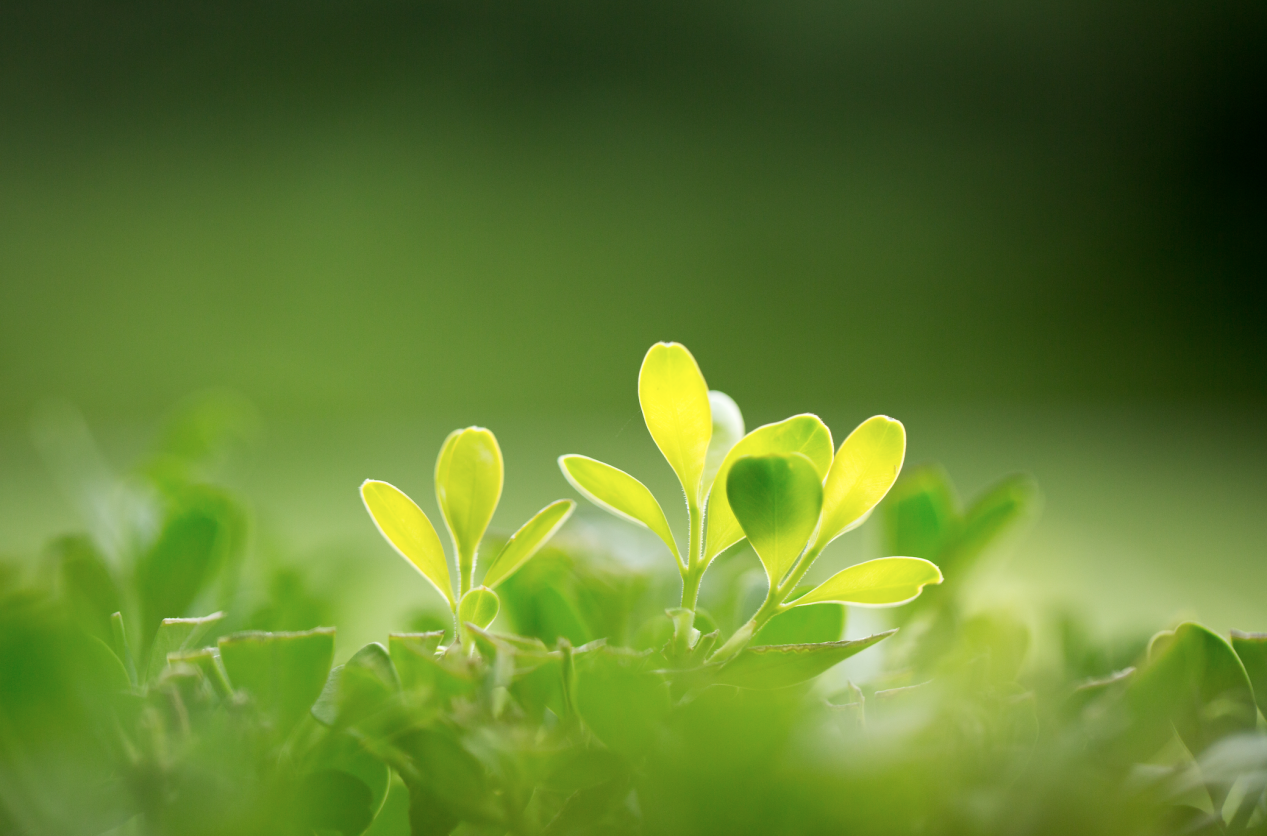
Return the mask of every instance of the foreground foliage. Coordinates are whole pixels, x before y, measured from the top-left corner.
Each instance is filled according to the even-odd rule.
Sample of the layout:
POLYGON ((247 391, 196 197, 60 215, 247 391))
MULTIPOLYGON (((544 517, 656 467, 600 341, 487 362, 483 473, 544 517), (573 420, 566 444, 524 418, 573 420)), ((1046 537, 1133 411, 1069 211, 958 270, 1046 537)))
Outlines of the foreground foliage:
POLYGON ((361 497, 379 531, 439 595, 450 621, 442 629, 394 633, 336 662, 336 633, 297 579, 271 586, 271 601, 243 617, 238 577, 247 517, 239 501, 211 481, 212 440, 225 434, 203 408, 178 417, 153 456, 101 494, 86 534, 56 540, 35 578, 0 580, 0 834, 418 834, 971 833, 1266 834, 1267 739, 1259 713, 1267 707, 1267 635, 1220 636, 1194 622, 1114 647, 1089 642, 1076 620, 1062 615, 1059 656, 1042 664, 1029 660, 1030 627, 1007 612, 968 605, 975 566, 998 540, 1034 512, 1039 496, 1028 478, 1006 478, 963 507, 945 473, 925 467, 898 479, 906 447, 903 425, 881 415, 860 424, 837 449, 816 416, 801 415, 745 433, 738 406, 706 385, 689 351, 671 343, 650 350, 638 382, 648 429, 683 486, 689 538, 683 551, 659 502, 634 477, 585 456, 562 456, 563 474, 583 496, 621 519, 591 519, 569 537, 570 499, 553 502, 504 541, 485 533, 504 485, 501 452, 491 431, 475 427, 450 434, 436 460, 436 500, 453 545, 450 563, 435 527, 413 500, 385 482, 365 482, 361 497), (849 566, 813 585, 802 583, 825 546, 879 508, 886 557, 849 566), (847 640, 847 607, 888 607, 894 629, 847 640), (631 561, 629 521, 651 530, 673 561, 631 561), (493 557, 480 577, 479 549, 487 539, 493 557))

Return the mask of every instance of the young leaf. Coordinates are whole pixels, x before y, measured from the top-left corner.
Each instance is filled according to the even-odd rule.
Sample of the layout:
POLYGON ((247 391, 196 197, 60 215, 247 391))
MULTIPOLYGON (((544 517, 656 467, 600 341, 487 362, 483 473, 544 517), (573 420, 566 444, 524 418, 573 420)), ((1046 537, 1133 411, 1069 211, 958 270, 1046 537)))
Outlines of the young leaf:
POLYGON ((712 435, 708 446, 700 492, 703 497, 708 495, 720 468, 731 448, 744 437, 744 419, 735 401, 723 392, 712 390, 708 392, 712 422, 712 435))
POLYGON ((830 642, 817 644, 777 645, 747 648, 720 670, 715 680, 719 684, 759 690, 769 690, 793 686, 812 679, 842 661, 894 634, 896 629, 857 640, 830 642))
POLYGON ((404 493, 387 482, 368 480, 361 486, 361 493, 366 508, 381 533, 397 552, 414 566, 453 607, 452 586, 443 547, 433 526, 422 510, 404 493))
POLYGON ((635 478, 609 465, 581 455, 564 455, 559 458, 559 464, 566 478, 578 491, 593 503, 616 515, 647 528, 659 536, 670 550, 678 564, 682 563, 678 549, 661 506, 647 488, 635 478))
POLYGON ((832 461, 833 450, 831 432, 816 415, 802 414, 772 424, 764 425, 750 432, 731 448, 718 472, 708 499, 705 562, 709 562, 723 551, 743 538, 744 534, 730 507, 726 485, 729 470, 738 459, 745 456, 800 453, 808 457, 818 473, 820 480, 827 475, 832 461))
POLYGON ((694 358, 685 347, 677 343, 657 343, 647 352, 640 370, 638 383, 639 399, 646 424, 653 439, 678 477, 688 497, 698 502, 703 471, 712 431, 712 418, 707 385, 694 358))
POLYGON ((845 439, 833 460, 824 484, 823 520, 815 546, 821 548, 841 534, 858 525, 891 488, 900 471, 905 453, 905 430, 900 422, 881 415, 872 417, 860 425, 845 439))
POLYGON ((482 629, 487 627, 495 618, 501 605, 496 594, 489 588, 480 586, 472 589, 462 598, 459 607, 459 617, 462 622, 469 622, 482 629))
POLYGON ((817 526, 823 499, 823 492, 817 472, 809 459, 801 454, 743 457, 733 464, 727 478, 727 490, 731 508, 766 570, 771 587, 777 586, 802 552, 817 526))
POLYGON ((441 449, 435 469, 435 480, 437 500, 455 546, 460 565, 472 567, 476 551, 500 499, 504 477, 504 469, 501 451, 492 432, 480 427, 470 427, 450 434, 441 449))
POLYGON ((792 603, 792 607, 829 602, 872 607, 896 606, 917 598, 925 585, 942 583, 943 577, 937 566, 926 560, 908 557, 889 557, 863 562, 840 571, 801 598, 792 603))
POLYGON ((321 628, 311 631, 288 633, 244 632, 221 638, 218 644, 222 663, 235 690, 248 691, 263 709, 273 715, 283 736, 305 714, 320 694, 333 660, 335 632, 333 628, 321 628))
POLYGON ((540 548, 558 531, 577 506, 573 500, 558 500, 540 511, 512 536, 493 560, 483 579, 483 585, 492 589, 509 577, 537 553, 540 548))
POLYGON ((818 606, 790 609, 775 616, 757 632, 750 643, 750 647, 773 645, 805 644, 837 641, 841 639, 846 621, 846 608, 841 605, 824 604, 818 606))

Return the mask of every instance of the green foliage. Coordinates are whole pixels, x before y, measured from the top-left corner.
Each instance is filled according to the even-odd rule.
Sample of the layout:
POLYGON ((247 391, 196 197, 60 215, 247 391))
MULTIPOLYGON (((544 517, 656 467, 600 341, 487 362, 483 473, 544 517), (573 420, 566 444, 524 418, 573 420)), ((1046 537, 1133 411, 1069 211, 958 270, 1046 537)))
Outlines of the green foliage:
POLYGON ((1236 632, 1230 641, 1195 622, 1111 649, 1065 612, 1050 619, 1063 642, 1052 659, 1032 656, 1033 630, 1046 616, 967 604, 971 565, 1037 504, 1032 482, 1014 477, 988 490, 964 512, 941 471, 921 469, 893 487, 906 450, 903 425, 881 415, 864 422, 833 452, 830 430, 806 414, 747 433, 734 401, 708 389, 692 357, 681 345, 659 344, 648 354, 638 385, 648 429, 686 491, 690 546, 681 554, 659 504, 633 477, 580 455, 560 459, 567 479, 595 503, 655 530, 674 554, 678 575, 628 558, 620 522, 586 524, 583 536, 551 540, 575 507, 568 499, 550 504, 508 539, 486 533, 502 487, 501 453, 490 432, 472 427, 447 438, 436 467, 437 496, 454 544, 455 589, 438 531, 409 497, 383 481, 362 484, 364 504, 387 541, 446 597, 458 630, 392 633, 341 658, 333 626, 297 631, 239 629, 252 621, 311 621, 320 610, 299 567, 274 574, 270 601, 242 619, 232 592, 248 518, 239 499, 207 481, 207 419, 169 437, 143 470, 152 528, 96 517, 99 532, 56 539, 33 587, 10 580, 0 590, 0 833, 340 836, 783 833, 1258 835, 1267 831, 1267 737, 1258 714, 1267 691, 1267 638, 1236 632), (827 542, 863 522, 882 499, 886 550, 903 553, 850 565, 814 587, 800 582, 827 542), (896 608, 888 611, 906 626, 855 639, 845 634, 847 606, 896 608), (474 583, 479 547, 500 544, 480 584, 474 583), (698 583, 711 563, 718 587, 697 607, 698 583), (732 549, 746 538, 762 568, 732 549))

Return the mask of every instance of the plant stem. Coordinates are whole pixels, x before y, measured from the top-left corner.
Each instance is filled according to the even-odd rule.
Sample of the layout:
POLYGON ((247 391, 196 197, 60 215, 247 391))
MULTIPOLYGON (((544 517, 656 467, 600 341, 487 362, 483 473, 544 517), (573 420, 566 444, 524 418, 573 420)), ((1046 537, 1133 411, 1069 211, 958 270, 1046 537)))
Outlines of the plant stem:
POLYGON ((746 647, 751 640, 770 619, 790 608, 784 604, 788 595, 792 592, 821 552, 822 547, 816 543, 808 549, 786 580, 771 587, 764 602, 752 618, 731 636, 724 645, 710 656, 709 663, 722 663, 734 657, 746 647))
POLYGON ((686 655, 690 650, 692 630, 700 585, 704 568, 701 554, 702 550, 702 513, 697 500, 688 499, 689 536, 685 567, 679 565, 683 581, 681 607, 687 614, 687 618, 675 619, 674 649, 677 655, 686 655))

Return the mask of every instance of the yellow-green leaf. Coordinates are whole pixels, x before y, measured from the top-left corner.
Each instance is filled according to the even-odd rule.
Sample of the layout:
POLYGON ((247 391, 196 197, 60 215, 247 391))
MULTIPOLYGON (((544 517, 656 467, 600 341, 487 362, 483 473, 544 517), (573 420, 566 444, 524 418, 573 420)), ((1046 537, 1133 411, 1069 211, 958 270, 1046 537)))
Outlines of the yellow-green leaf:
POLYGON ((779 453, 801 453, 809 458, 821 478, 826 476, 832 463, 833 445, 830 431, 816 415, 802 414, 754 429, 732 447, 719 470, 708 499, 705 562, 709 562, 724 550, 743 538, 743 531, 731 510, 727 495, 726 482, 730 467, 742 456, 758 456, 779 453))
POLYGON ((866 516, 891 488, 899 473, 904 459, 906 442, 904 426, 898 421, 881 415, 872 417, 858 426, 845 440, 836 454, 825 480, 823 518, 816 545, 821 548, 840 535, 865 521, 866 516))
POLYGON ((579 492, 593 503, 615 515, 648 528, 663 540, 680 566, 682 565, 679 551, 662 508, 652 494, 640 481, 618 469, 583 455, 564 455, 559 458, 560 467, 565 477, 579 492))
POLYGON ((459 617, 462 622, 473 624, 481 629, 486 628, 495 618, 499 610, 500 604, 498 596, 490 588, 479 586, 472 589, 463 597, 459 606, 459 617))
POLYGON ((744 437, 744 421, 738 406, 732 398, 723 392, 710 390, 708 394, 710 405, 712 424, 712 434, 707 451, 701 487, 701 496, 708 496, 717 474, 731 448, 744 437))
POLYGON ((483 584, 490 588, 494 588, 509 577, 533 556, 554 534, 563 525, 575 508, 575 502, 571 500, 558 500, 540 511, 512 536, 494 559, 484 577, 483 584))
POLYGON ((805 548, 818 523, 823 494, 817 471, 809 459, 801 453, 740 458, 729 470, 727 485, 730 507, 765 568, 771 587, 777 586, 805 548))
POLYGON ((791 605, 796 606, 830 602, 872 607, 896 606, 908 602, 919 596, 925 585, 942 583, 943 577, 936 565, 924 559, 909 557, 887 557, 859 563, 837 573, 791 605))
POLYGON ((435 478, 437 500, 453 541, 461 566, 473 566, 476 551, 500 499, 504 476, 502 454, 493 433, 482 427, 471 427, 451 433, 446 440, 437 459, 435 478))
POLYGON ((688 497, 698 502, 706 456, 712 433, 712 419, 707 385, 694 358, 685 347, 677 343, 657 343, 647 352, 639 373, 639 398, 645 422, 652 437, 679 479, 688 497))
POLYGON ((453 601, 450 577, 443 547, 434 527, 423 511, 405 493, 385 482, 368 479, 361 487, 361 494, 367 510, 381 533, 393 548, 422 574, 452 606, 453 601))

